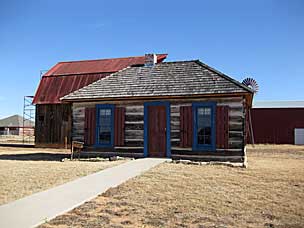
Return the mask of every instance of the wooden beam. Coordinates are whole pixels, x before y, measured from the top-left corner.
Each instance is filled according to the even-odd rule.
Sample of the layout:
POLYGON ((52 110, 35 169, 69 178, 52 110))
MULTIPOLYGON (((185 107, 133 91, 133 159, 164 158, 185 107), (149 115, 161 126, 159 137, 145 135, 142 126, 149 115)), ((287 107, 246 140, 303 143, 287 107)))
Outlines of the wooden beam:
POLYGON ((233 97, 248 96, 248 98, 250 98, 250 94, 245 92, 242 92, 238 93, 226 93, 220 94, 222 93, 216 94, 201 94, 195 95, 197 94, 192 95, 188 95, 162 96, 144 96, 146 97, 138 96, 123 97, 103 98, 91 98, 75 99, 71 99, 67 100, 63 99, 62 101, 67 103, 80 102, 84 102, 105 101, 111 101, 119 103, 125 103, 125 101, 130 101, 139 100, 143 101, 158 100, 162 100, 183 99, 203 98, 218 97, 233 97))

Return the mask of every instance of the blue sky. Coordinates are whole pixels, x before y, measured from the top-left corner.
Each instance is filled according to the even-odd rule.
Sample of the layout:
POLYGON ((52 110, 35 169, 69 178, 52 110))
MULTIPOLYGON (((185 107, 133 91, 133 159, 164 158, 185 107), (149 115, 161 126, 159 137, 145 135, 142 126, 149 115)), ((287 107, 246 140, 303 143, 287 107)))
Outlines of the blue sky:
POLYGON ((19 1, 0 1, 0 118, 17 113, 22 113, 24 95, 34 95, 40 79, 40 70, 46 70, 59 61, 92 59, 142 55, 146 53, 169 53, 167 61, 196 59, 200 60, 240 81, 249 76, 255 78, 261 87, 254 100, 303 100, 304 74, 304 0, 287 0, 223 1, 163 1, 105 1, 99 0, 75 1, 19 1))

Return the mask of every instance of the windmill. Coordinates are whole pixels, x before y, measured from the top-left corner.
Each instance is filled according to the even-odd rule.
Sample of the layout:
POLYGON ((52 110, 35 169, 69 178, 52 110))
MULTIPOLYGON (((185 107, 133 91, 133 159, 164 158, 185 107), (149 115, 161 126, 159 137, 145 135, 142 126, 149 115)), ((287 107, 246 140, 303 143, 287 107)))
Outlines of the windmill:
MULTIPOLYGON (((254 95, 258 92, 259 88, 258 84, 255 79, 251 78, 246 78, 242 81, 242 85, 243 84, 248 87, 252 90, 253 90, 254 95)), ((254 146, 254 140, 253 129, 251 115, 250 109, 248 109, 249 125, 250 129, 251 141, 254 146)))
POLYGON ((243 80, 242 83, 243 84, 247 86, 248 87, 253 90, 254 94, 256 94, 258 92, 259 88, 258 84, 255 79, 251 78, 247 78, 243 80))

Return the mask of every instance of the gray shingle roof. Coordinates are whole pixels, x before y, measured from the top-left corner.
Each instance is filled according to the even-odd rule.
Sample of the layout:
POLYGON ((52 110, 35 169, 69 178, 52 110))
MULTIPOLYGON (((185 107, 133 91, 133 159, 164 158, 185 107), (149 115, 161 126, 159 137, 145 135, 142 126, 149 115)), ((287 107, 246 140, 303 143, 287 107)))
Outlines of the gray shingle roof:
MULTIPOLYGON (((14 115, 1 119, 0 120, 0 127, 10 127, 8 126, 15 127, 22 127, 23 125, 23 117, 19 115, 14 115)), ((35 125, 33 121, 27 120, 25 122, 25 126, 33 126, 35 125)))
POLYGON ((65 100, 73 100, 88 99, 109 98, 138 97, 161 96, 205 95, 207 94, 240 93, 246 92, 253 93, 250 89, 239 82, 204 64, 197 60, 191 61, 165 62, 157 64, 153 67, 141 66, 128 67, 107 77, 93 83, 69 94, 60 99, 65 100))

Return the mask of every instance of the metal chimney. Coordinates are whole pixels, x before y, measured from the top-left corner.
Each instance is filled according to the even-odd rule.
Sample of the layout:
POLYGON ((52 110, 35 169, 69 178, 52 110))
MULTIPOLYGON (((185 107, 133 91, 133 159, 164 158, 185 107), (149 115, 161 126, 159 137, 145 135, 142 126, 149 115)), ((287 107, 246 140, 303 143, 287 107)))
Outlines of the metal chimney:
POLYGON ((145 66, 154 66, 157 62, 157 58, 156 54, 145 54, 145 66))

